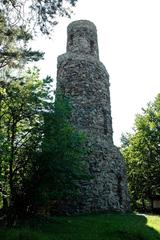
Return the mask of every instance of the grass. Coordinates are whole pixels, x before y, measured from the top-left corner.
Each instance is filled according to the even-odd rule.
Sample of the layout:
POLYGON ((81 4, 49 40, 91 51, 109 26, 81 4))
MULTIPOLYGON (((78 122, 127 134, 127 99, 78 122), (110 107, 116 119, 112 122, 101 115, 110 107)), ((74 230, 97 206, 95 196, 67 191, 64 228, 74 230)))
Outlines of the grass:
POLYGON ((30 220, 29 224, 26 224, 18 228, 10 229, 0 229, 0 239, 5 240, 160 240, 160 216, 147 215, 125 214, 93 214, 91 215, 78 216, 70 217, 55 217, 47 219, 30 220))
POLYGON ((152 228, 156 229, 159 234, 160 234, 160 217, 154 216, 148 216, 147 219, 147 225, 152 228))

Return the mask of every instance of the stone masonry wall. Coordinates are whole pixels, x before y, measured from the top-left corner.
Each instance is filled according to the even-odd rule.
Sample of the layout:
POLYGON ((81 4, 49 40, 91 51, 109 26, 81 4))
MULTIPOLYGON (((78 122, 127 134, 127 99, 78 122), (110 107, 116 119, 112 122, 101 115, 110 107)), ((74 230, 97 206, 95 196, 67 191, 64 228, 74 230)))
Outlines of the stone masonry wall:
POLYGON ((73 213, 82 212, 103 211, 107 210, 126 211, 129 209, 129 200, 127 188, 127 181, 123 159, 119 151, 113 144, 113 137, 110 101, 109 80, 109 76, 104 66, 99 60, 97 37, 97 33, 95 25, 89 21, 83 20, 79 20, 71 23, 68 27, 67 53, 64 54, 58 57, 57 86, 65 96, 68 96, 71 102, 73 108, 72 111, 71 121, 76 128, 82 130, 87 133, 88 139, 87 146, 89 150, 88 156, 86 160, 88 164, 88 170, 93 178, 88 182, 83 181, 81 184, 81 194, 80 201, 74 202, 69 208, 68 206, 64 207, 64 212, 68 212, 73 213))

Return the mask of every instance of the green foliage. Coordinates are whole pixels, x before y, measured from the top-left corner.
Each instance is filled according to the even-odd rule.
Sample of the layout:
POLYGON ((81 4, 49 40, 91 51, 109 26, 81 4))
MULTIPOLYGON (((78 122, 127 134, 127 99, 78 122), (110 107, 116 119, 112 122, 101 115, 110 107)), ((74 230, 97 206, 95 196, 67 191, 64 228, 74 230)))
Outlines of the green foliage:
POLYGON ((83 152, 84 135, 72 127, 69 120, 70 111, 68 103, 64 101, 59 94, 54 104, 53 99, 53 94, 51 91, 51 78, 49 77, 42 81, 39 78, 38 70, 30 71, 24 74, 22 69, 28 61, 37 61, 43 57, 43 53, 36 51, 32 51, 28 46, 30 40, 32 40, 38 26, 42 33, 49 34, 56 23, 54 17, 58 14, 62 16, 70 16, 70 11, 65 3, 69 2, 69 6, 74 6, 77 0, 47 0, 38 0, 34 1, 18 0, 4 0, 0 2, 0 206, 3 205, 4 212, 8 214, 9 218, 19 213, 31 212, 35 203, 42 202, 42 199, 55 199, 73 196, 78 188, 76 181, 82 178, 82 172, 84 168, 83 158, 85 150, 83 152), (33 203, 32 198, 36 201, 33 203))
POLYGON ((36 223, 34 221, 34 226, 32 225, 33 219, 29 222, 30 227, 26 225, 26 228, 6 229, 0 231, 0 238, 4 240, 24 239, 31 240, 64 240, 68 239, 70 240, 74 239, 79 240, 118 240, 160 240, 160 229, 159 225, 160 217, 158 216, 144 215, 146 216, 131 214, 94 214, 96 215, 91 215, 71 217, 58 217, 50 218, 50 222, 47 218, 47 220, 42 222, 38 218, 36 223))
POLYGON ((1 100, 0 105, 0 145, 1 149, 0 164, 0 189, 2 194, 5 198, 9 199, 9 206, 13 200, 14 202, 17 193, 22 191, 22 184, 23 180, 27 175, 32 165, 32 161, 33 155, 39 148, 40 140, 42 137, 42 131, 43 117, 39 112, 43 109, 44 105, 44 85, 43 81, 40 81, 39 78, 38 71, 36 70, 32 72, 29 70, 23 78, 13 80, 6 84, 3 84, 0 88, 0 96, 1 100))
POLYGON ((77 0, 38 0, 34 1, 34 0, 29 1, 21 0, 3 0, 0 4, 0 9, 4 11, 6 17, 10 23, 13 22, 19 25, 27 26, 27 29, 29 29, 34 32, 37 28, 44 34, 50 34, 53 29, 53 28, 57 23, 58 22, 54 20, 58 16, 65 16, 70 17, 71 11, 69 7, 70 6, 74 6, 77 0))
POLYGON ((35 69, 34 71, 29 71, 20 79, 16 79, 2 85, 0 89, 0 96, 1 100, 0 107, 0 145, 1 149, 0 166, 0 189, 3 205, 10 208, 14 208, 14 214, 18 214, 22 215, 26 213, 32 213, 36 211, 38 207, 48 204, 51 200, 60 201, 76 197, 78 193, 78 180, 85 178, 85 135, 74 128, 70 122, 71 107, 67 99, 64 99, 61 94, 57 93, 55 102, 53 102, 52 79, 48 77, 44 81, 39 80, 39 72, 35 69))
POLYGON ((159 186, 160 178, 160 93, 153 103, 149 103, 146 109, 143 109, 143 114, 136 115, 134 130, 134 134, 128 134, 122 138, 122 153, 126 161, 128 172, 129 187, 131 199, 134 208, 140 208, 146 211, 147 205, 151 200, 152 196, 160 194, 160 184, 159 186))
POLYGON ((31 34, 28 33, 25 26, 16 26, 13 24, 9 24, 5 15, 3 11, 0 11, 0 67, 1 71, 4 67, 13 68, 22 67, 22 65, 29 61, 37 61, 43 57, 43 53, 41 53, 38 51, 33 51, 29 48, 27 46, 28 42, 33 39, 32 38, 31 34))
POLYGON ((50 103, 48 111, 44 112, 44 129, 43 133, 44 135, 42 143, 42 152, 38 152, 35 156, 32 172, 33 173, 29 186, 32 186, 33 194, 30 187, 29 191, 32 196, 33 204, 33 208, 41 206, 45 206, 49 212, 50 204, 53 211, 55 207, 61 203, 59 202, 67 201, 70 199, 75 199, 75 197, 78 197, 79 189, 78 184, 78 180, 85 179, 87 178, 86 169, 85 159, 86 149, 84 145, 86 138, 84 134, 78 131, 71 125, 70 121, 71 107, 67 99, 64 99, 60 93, 57 93, 55 103, 50 103))

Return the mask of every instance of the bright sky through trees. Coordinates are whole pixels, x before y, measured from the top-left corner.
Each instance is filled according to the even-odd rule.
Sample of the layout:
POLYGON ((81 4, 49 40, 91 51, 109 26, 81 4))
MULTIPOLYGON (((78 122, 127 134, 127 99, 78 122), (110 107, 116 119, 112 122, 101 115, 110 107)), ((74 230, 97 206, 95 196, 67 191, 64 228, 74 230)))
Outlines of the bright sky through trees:
POLYGON ((78 2, 71 19, 61 19, 53 34, 53 40, 39 39, 33 43, 33 46, 41 50, 46 52, 45 59, 39 65, 42 75, 50 74, 52 76, 56 79, 56 59, 58 55, 65 53, 66 49, 66 29, 68 24, 72 21, 82 19, 86 19, 94 22, 97 27, 98 32, 98 36, 100 59, 106 67, 110 76, 112 113, 114 136, 114 141, 116 145, 120 145, 120 137, 122 132, 131 131, 136 113, 140 113, 142 107, 145 107, 148 102, 153 100, 156 95, 160 92, 160 7, 160 0, 102 0, 98 1, 88 0, 79 0, 78 2))

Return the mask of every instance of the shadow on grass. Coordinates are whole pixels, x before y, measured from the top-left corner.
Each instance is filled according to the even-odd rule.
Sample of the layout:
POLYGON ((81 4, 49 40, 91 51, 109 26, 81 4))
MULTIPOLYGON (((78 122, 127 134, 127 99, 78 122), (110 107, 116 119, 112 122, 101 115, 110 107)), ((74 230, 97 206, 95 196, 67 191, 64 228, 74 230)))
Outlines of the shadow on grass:
MULTIPOLYGON (((96 214, 79 216, 69 217, 63 217, 41 218, 31 219, 24 224, 15 229, 8 229, 0 231, 0 239, 7 240, 21 240, 19 239, 28 240, 86 240, 149 240, 160 240, 160 233, 151 227, 147 226, 147 217, 151 218, 153 216, 148 216, 132 214, 111 214, 96 214)), ((160 217, 157 216, 157 221, 160 221, 160 217)))

